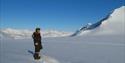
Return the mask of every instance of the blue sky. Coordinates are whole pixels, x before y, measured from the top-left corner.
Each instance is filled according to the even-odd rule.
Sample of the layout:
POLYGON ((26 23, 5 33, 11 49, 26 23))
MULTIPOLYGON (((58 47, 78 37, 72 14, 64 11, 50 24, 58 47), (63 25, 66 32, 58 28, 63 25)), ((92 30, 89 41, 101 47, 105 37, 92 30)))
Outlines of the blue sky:
POLYGON ((50 29, 52 29, 64 31, 74 31, 84 25, 91 22, 92 23, 96 22, 107 15, 108 13, 114 9, 124 5, 123 2, 123 0, 1 0, 1 11, 0 9, 1 14, 0 19, 1 17, 0 23, 1 21, 1 28, 7 28, 30 29, 34 29, 36 27, 40 27, 45 30, 50 29))

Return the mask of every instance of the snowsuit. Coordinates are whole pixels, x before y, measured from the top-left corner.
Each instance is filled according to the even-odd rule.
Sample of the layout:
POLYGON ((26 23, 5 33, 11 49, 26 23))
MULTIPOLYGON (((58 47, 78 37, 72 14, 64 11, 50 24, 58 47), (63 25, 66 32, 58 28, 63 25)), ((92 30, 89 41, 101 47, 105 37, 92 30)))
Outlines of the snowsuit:
POLYGON ((40 33, 36 32, 34 32, 32 36, 34 41, 35 51, 36 52, 41 52, 39 51, 43 48, 41 44, 41 37, 40 33))

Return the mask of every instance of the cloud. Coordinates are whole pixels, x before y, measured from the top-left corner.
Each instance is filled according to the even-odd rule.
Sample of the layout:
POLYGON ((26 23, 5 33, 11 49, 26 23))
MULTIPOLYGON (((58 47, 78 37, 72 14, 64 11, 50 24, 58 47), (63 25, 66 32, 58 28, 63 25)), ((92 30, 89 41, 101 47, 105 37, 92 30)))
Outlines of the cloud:
MULTIPOLYGON (((0 32, 0 36, 3 37, 11 38, 18 39, 22 39, 31 38, 32 34, 34 31, 33 30, 21 29, 5 28, 7 29, 1 29, 0 32)), ((42 38, 43 36, 44 38, 47 37, 61 37, 70 35, 72 33, 67 32, 63 32, 54 30, 49 30, 45 31, 41 31, 42 38)))

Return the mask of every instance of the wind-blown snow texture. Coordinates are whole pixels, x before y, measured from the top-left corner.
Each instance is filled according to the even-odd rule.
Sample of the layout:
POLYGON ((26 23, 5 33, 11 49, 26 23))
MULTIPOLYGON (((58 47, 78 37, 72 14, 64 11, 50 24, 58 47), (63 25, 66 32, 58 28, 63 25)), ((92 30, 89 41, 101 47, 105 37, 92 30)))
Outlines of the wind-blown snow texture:
MULTIPOLYGON (((89 32, 80 33, 81 36, 69 37, 63 37, 49 38, 45 38, 42 40, 43 46, 44 47, 41 53, 44 56, 42 56, 45 63, 125 63, 125 38, 125 28, 124 30, 125 22, 125 18, 124 20, 125 12, 125 6, 123 6, 115 10, 114 11, 110 16, 112 16, 106 20, 106 21, 101 22, 103 23, 98 27, 94 29, 90 30, 89 31, 89 32)), ((34 50, 33 42, 32 39, 21 39, 15 40, 7 38, 2 38, 0 42, 0 63, 36 63, 33 59, 32 55, 27 52, 29 50, 34 50)), ((39 62, 41 63, 41 61, 39 62)))

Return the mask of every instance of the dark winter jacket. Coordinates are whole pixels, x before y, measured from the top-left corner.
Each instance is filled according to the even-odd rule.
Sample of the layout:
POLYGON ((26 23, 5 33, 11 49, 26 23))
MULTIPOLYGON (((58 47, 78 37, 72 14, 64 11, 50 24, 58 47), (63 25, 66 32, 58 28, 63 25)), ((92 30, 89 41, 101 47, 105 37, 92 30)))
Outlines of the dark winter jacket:
POLYGON ((40 33, 34 32, 32 36, 32 37, 34 41, 35 50, 36 50, 40 51, 38 50, 42 49, 41 41, 41 37, 40 33), (38 45, 35 45, 35 43, 38 43, 38 45))
POLYGON ((34 32, 32 36, 32 37, 34 40, 35 41, 41 41, 41 37, 40 33, 34 32))

